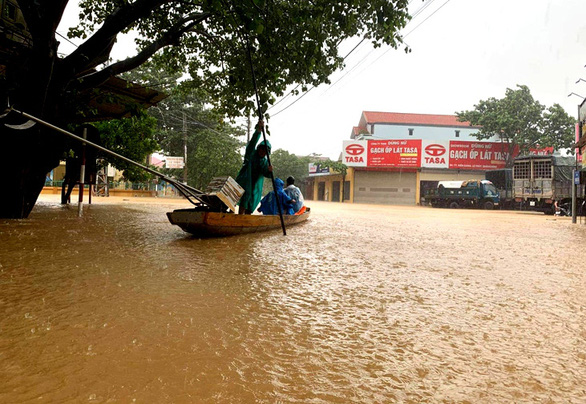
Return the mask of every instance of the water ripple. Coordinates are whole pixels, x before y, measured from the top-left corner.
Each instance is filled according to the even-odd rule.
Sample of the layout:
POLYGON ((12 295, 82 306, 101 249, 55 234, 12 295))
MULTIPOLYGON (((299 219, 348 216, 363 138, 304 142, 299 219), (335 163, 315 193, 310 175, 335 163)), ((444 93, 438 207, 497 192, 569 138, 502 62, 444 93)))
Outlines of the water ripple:
POLYGON ((82 219, 76 217, 76 209, 41 203, 28 220, 0 221, 0 381, 0 402, 232 402, 343 403, 405 402, 478 403, 509 402, 581 402, 584 398, 583 381, 586 377, 585 276, 578 263, 585 259, 581 246, 586 238, 583 228, 563 220, 553 221, 544 216, 513 212, 488 212, 316 203, 309 223, 290 229, 286 238, 278 232, 219 239, 195 239, 167 223, 165 214, 173 205, 126 204, 91 205, 82 219), (552 248, 552 239, 565 249, 552 248))

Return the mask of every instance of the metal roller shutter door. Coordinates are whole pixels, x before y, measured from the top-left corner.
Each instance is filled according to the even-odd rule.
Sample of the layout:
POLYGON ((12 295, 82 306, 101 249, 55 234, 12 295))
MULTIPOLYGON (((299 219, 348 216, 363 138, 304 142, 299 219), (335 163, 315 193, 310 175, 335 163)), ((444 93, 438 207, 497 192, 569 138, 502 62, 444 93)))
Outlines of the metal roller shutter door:
POLYGON ((355 171, 355 178, 354 202, 358 203, 381 204, 404 205, 415 205, 416 202, 417 174, 410 172, 386 172, 364 171, 355 171))

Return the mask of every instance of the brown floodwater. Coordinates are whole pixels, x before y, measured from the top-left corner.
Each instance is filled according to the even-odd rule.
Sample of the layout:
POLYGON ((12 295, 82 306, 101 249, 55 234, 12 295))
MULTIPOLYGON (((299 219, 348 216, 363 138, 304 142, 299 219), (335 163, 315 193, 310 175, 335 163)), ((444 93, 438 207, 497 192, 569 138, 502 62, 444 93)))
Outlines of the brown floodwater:
POLYGON ((199 403, 581 403, 586 402, 586 252, 586 225, 571 225, 571 220, 531 213, 338 204, 311 201, 312 217, 308 223, 290 228, 285 238, 279 231, 220 239, 195 239, 168 223, 164 212, 186 205, 169 201, 99 200, 78 219, 76 205, 62 207, 53 199, 44 198, 27 220, 0 220, 0 403, 72 403, 76 402, 199 403))

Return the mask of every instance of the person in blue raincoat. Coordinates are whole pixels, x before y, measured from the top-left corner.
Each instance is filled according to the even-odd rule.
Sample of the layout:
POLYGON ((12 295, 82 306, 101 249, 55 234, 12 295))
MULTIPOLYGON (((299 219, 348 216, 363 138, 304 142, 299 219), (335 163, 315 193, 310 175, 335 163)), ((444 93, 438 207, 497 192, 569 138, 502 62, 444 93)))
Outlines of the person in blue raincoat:
POLYGON ((293 206, 296 201, 288 196, 283 190, 284 182, 279 178, 275 178, 275 184, 276 192, 272 191, 270 192, 262 198, 260 207, 259 207, 258 211, 265 215, 279 215, 279 209, 277 205, 277 201, 274 194, 278 195, 281 206, 282 213, 286 215, 294 215, 295 213, 293 206))
POLYGON ((256 126, 255 131, 250 141, 246 147, 243 164, 236 178, 237 183, 244 189, 244 193, 241 198, 239 204, 239 214, 252 214, 256 208, 261 199, 263 186, 265 177, 270 178, 272 170, 272 166, 269 166, 267 156, 270 152, 271 146, 268 140, 260 142, 257 147, 264 124, 263 120, 259 120, 256 126))

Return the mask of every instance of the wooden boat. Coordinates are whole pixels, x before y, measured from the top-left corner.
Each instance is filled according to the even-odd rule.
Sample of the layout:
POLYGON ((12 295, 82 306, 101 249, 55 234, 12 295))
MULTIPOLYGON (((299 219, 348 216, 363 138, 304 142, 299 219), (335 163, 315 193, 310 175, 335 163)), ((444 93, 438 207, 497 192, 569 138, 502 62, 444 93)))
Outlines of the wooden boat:
MULTIPOLYGON (((170 223, 178 226, 185 231, 199 237, 221 237, 272 230, 281 230, 281 223, 278 215, 242 215, 193 209, 182 209, 167 213, 170 223)), ((310 212, 309 207, 304 214, 298 215, 284 215, 283 217, 286 228, 304 222, 309 218, 310 212)))

